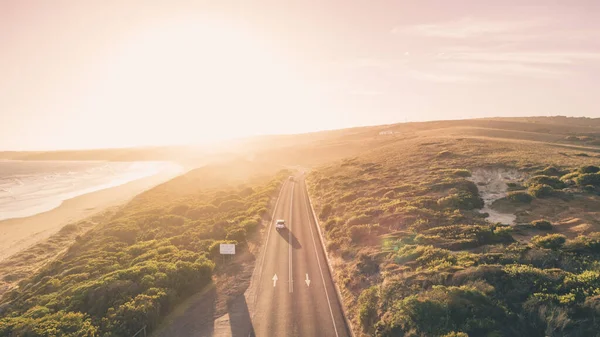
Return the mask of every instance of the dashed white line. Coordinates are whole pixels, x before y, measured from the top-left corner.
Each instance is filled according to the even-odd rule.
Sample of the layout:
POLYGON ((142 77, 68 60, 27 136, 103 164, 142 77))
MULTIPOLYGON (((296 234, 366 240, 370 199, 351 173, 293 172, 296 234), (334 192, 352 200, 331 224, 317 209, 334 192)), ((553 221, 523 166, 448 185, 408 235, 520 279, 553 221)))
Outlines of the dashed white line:
POLYGON ((254 303, 256 303, 256 299, 259 291, 262 278, 262 272, 267 249, 270 236, 272 230, 273 224, 276 221, 275 216, 280 199, 287 182, 284 181, 282 184, 273 210, 272 217, 268 230, 267 237, 265 244, 263 248, 262 256, 258 273, 259 280, 257 290, 254 297, 254 303))

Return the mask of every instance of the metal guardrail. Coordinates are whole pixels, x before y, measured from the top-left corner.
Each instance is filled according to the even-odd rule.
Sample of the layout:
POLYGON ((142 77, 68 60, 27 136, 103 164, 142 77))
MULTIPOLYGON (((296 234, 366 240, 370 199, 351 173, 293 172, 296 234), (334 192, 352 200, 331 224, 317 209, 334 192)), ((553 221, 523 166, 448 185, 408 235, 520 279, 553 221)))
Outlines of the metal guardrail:
POLYGON ((132 337, 135 337, 139 335, 140 336, 146 337, 147 336, 146 333, 146 327, 148 326, 144 325, 140 330, 135 333, 132 337), (140 335, 140 333, 142 333, 143 331, 143 335, 140 335))

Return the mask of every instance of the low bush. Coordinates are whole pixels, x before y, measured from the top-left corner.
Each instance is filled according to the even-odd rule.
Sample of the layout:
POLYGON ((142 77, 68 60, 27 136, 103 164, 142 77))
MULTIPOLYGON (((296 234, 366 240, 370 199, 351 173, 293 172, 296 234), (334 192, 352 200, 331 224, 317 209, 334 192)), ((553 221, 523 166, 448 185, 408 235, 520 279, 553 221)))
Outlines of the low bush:
POLYGON ((537 171, 537 175, 552 176, 556 177, 560 177, 567 173, 565 170, 562 170, 554 166, 549 166, 538 172, 537 171))
POLYGON ((454 193, 442 198, 438 199, 437 203, 440 207, 449 208, 468 210, 482 208, 484 204, 483 199, 478 196, 478 194, 473 194, 466 191, 459 191, 458 193, 454 193))
POLYGON ((374 286, 366 289, 362 291, 358 298, 357 304, 359 321, 361 325, 363 332, 368 333, 372 332, 374 326, 378 319, 378 288, 374 286))
POLYGON ((319 214, 319 219, 322 220, 326 220, 332 213, 332 206, 331 204, 328 204, 324 205, 320 213, 319 214))
POLYGON ((357 193, 351 192, 349 192, 345 194, 338 200, 341 202, 349 202, 354 200, 358 197, 357 193))
POLYGON ((543 184, 535 184, 529 186, 528 190, 530 194, 538 198, 544 198, 553 196, 555 191, 551 186, 543 184))
POLYGON ((563 181, 556 177, 543 175, 539 175, 533 177, 528 180, 528 186, 541 185, 547 185, 553 188, 554 189, 561 189, 565 187, 565 185, 563 181))
POLYGON ((437 157, 443 158, 446 157, 450 157, 452 154, 453 153, 447 150, 443 150, 437 153, 437 157))
POLYGON ((551 249, 559 249, 564 245, 566 241, 566 237, 561 234, 550 234, 543 236, 535 236, 531 239, 531 243, 535 246, 542 248, 551 249))
POLYGON ((529 193, 517 191, 515 192, 511 192, 507 193, 507 195, 506 199, 514 203, 530 203, 533 199, 533 198, 529 193))
POLYGON ((578 169, 578 172, 586 174, 587 173, 596 173, 600 172, 600 167, 593 165, 586 165, 588 166, 583 166, 578 169))
POLYGON ((455 331, 451 332, 442 336, 443 337, 469 337, 469 335, 463 332, 453 332, 455 331))
POLYGON ((552 223, 546 220, 536 220, 532 222, 532 226, 537 229, 544 230, 552 230, 553 226, 552 223))
POLYGON ((463 177, 468 178, 466 177, 471 177, 472 174, 470 170, 464 169, 456 169, 452 171, 451 174, 456 177, 463 177))
POLYGON ((357 269, 360 274, 363 275, 369 276, 379 272, 379 263, 373 256, 373 255, 362 253, 357 256, 358 261, 357 264, 357 269))
POLYGON ((586 235, 585 236, 581 235, 573 239, 567 241, 564 246, 565 250, 574 252, 582 254, 582 253, 595 254, 600 254, 600 232, 593 232, 586 235))
POLYGON ((580 186, 585 186, 590 185, 596 187, 600 187, 600 173, 586 173, 579 175, 575 178, 575 182, 580 186))
POLYGON ((518 191, 525 190, 526 188, 526 187, 520 184, 512 182, 508 182, 507 185, 507 190, 510 191, 518 191))
POLYGON ((371 222, 372 218, 372 217, 365 214, 361 214, 363 215, 354 216, 347 220, 346 225, 349 226, 359 225, 368 224, 371 222))
POLYGON ((561 176, 560 179, 562 181, 566 183, 570 181, 574 181, 580 174, 579 172, 572 172, 561 176))
POLYGON ((239 242, 245 242, 246 240, 246 229, 242 227, 240 227, 233 229, 229 230, 227 234, 226 233, 226 238, 227 240, 231 240, 239 242))

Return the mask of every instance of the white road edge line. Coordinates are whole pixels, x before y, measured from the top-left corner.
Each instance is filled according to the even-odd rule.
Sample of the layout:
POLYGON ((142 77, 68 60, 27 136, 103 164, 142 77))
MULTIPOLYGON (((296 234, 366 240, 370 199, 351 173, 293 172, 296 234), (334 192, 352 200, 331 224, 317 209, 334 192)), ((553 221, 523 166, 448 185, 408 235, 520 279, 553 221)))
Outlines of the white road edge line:
MULTIPOLYGON (((258 293, 260 289, 260 285, 262 281, 262 272, 264 264, 265 257, 271 232, 273 227, 273 223, 276 221, 275 216, 280 199, 284 189, 288 181, 283 181, 273 210, 271 218, 272 218, 268 229, 267 238, 265 242, 264 246, 262 250, 262 256, 258 273, 259 281, 256 289, 255 294, 252 305, 255 306, 257 297, 258 297, 258 293)), ((253 312, 254 315, 254 309, 253 312)))
POLYGON ((289 292, 293 294, 293 270, 292 249, 292 227, 293 223, 292 219, 293 219, 292 215, 293 207, 293 202, 294 190, 295 184, 292 183, 292 187, 290 205, 290 218, 288 234, 289 257, 289 292))
MULTIPOLYGON (((322 269, 319 258, 318 253, 316 242, 313 229, 312 230, 312 226, 309 222, 309 228, 311 232, 311 236, 313 240, 314 249, 320 273, 322 279, 325 292, 330 313, 336 337, 340 337, 339 336, 332 309, 329 296, 328 295, 327 287, 325 281, 322 269)), ((308 203, 306 203, 306 210, 309 215, 315 215, 310 212, 308 207, 308 203)), ((307 196, 308 198, 308 194, 307 192, 307 196)), ((315 221, 315 225, 317 225, 316 223, 315 221)))

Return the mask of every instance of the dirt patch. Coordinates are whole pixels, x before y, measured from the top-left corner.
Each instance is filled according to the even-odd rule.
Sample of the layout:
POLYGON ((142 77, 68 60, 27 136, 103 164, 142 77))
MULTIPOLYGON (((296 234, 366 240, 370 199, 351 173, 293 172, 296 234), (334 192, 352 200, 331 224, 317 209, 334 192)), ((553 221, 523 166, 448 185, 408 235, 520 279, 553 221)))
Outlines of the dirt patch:
POLYGON ((504 198, 508 192, 508 183, 521 183, 526 176, 515 169, 497 168, 479 168, 472 171, 472 175, 469 179, 478 185, 480 195, 484 201, 484 206, 481 212, 490 214, 487 220, 494 223, 499 222, 505 224, 514 224, 517 217, 514 213, 492 208, 494 201, 504 198))
POLYGON ((535 220, 544 219, 553 223, 553 232, 563 234, 569 238, 587 234, 593 232, 600 232, 600 201, 600 196, 588 194, 575 194, 571 200, 562 200, 558 198, 536 199, 531 203, 530 207, 526 212, 517 212, 517 222, 522 223, 529 223, 535 220))

